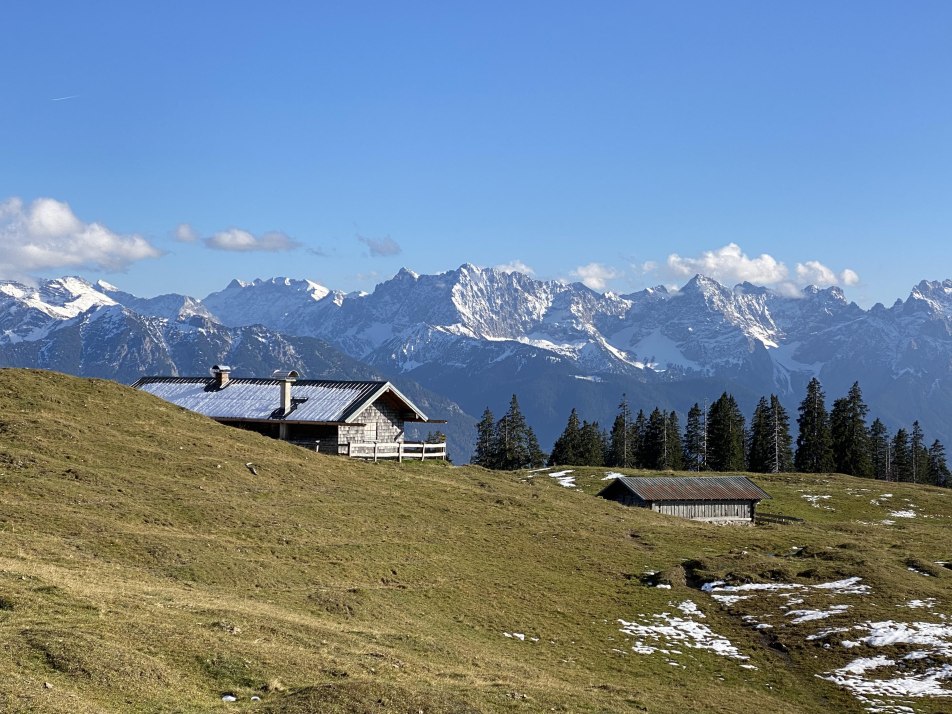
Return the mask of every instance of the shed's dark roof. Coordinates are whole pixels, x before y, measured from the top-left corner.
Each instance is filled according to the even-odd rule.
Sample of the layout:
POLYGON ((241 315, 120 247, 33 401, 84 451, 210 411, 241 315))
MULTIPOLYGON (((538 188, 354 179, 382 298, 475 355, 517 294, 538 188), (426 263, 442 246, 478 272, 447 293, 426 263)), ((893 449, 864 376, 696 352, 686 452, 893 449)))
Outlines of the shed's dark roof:
POLYGON ((226 420, 265 420, 278 418, 291 422, 331 423, 354 422, 361 410, 389 391, 413 416, 406 421, 427 421, 426 416, 388 381, 297 380, 292 384, 291 393, 295 405, 288 415, 279 414, 281 380, 257 378, 232 378, 224 388, 215 389, 215 377, 143 377, 132 386, 182 407, 215 419, 226 420))
POLYGON ((770 497, 767 493, 754 484, 749 478, 739 476, 727 477, 619 477, 607 488, 611 488, 616 484, 620 484, 644 501, 704 500, 761 500, 770 497))

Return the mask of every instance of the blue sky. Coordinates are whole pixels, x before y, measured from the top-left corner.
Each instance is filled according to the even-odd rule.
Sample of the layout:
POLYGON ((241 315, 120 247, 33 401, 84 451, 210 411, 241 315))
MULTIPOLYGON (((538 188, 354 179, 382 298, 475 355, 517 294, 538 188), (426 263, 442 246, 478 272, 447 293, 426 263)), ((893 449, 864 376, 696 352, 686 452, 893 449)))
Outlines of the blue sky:
POLYGON ((682 284, 697 270, 729 284, 744 279, 790 291, 808 282, 839 285, 859 304, 890 303, 921 279, 952 279, 952 2, 673 2, 181 3, 35 2, 5 4, 0 105, 0 277, 21 279, 79 273, 145 296, 174 291, 202 297, 236 277, 302 276, 341 290, 369 289, 404 266, 420 272, 440 272, 463 264, 524 266, 540 278, 583 280, 592 287, 625 292, 654 284, 682 284))

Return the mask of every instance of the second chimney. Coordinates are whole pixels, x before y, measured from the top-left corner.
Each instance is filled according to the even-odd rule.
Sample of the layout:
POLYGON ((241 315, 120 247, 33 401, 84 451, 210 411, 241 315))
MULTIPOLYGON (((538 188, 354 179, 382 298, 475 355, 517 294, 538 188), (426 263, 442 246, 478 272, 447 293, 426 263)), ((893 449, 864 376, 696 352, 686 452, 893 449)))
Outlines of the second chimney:
POLYGON ((210 371, 215 380, 214 387, 217 389, 222 389, 229 383, 231 367, 224 365, 214 365, 210 371))
POLYGON ((280 407, 284 416, 290 413, 292 404, 291 393, 291 386, 298 377, 298 372, 291 370, 287 371, 283 370, 275 370, 272 375, 273 379, 279 380, 281 389, 280 394, 280 407))

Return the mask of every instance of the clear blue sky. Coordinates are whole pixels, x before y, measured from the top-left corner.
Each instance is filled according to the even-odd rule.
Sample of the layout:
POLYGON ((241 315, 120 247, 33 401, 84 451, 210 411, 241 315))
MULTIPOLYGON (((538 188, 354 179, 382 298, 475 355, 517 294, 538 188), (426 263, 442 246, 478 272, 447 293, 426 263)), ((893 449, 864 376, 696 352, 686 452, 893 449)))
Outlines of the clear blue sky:
POLYGON ((335 289, 368 289, 404 265, 419 272, 438 272, 469 262, 486 266, 521 263, 541 278, 581 279, 619 293, 658 283, 683 283, 696 268, 730 283, 743 277, 785 289, 814 280, 839 283, 859 304, 890 303, 921 279, 952 278, 952 1, 769 2, 403 2, 399 3, 53 2, 15 0, 4 4, 0 106, 0 277, 78 275, 104 279, 141 296, 173 291, 203 296, 235 277, 305 276, 335 289))

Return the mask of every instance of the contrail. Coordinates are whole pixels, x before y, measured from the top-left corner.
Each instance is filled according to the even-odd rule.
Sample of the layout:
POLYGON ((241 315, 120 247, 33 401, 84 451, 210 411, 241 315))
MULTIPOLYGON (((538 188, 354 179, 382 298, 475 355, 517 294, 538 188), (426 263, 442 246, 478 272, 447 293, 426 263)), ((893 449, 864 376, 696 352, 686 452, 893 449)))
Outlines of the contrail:
POLYGON ((50 102, 51 101, 58 102, 76 98, 80 95, 68 95, 70 96, 66 96, 55 98, 51 98, 50 102))

